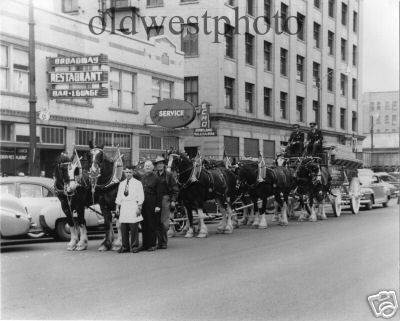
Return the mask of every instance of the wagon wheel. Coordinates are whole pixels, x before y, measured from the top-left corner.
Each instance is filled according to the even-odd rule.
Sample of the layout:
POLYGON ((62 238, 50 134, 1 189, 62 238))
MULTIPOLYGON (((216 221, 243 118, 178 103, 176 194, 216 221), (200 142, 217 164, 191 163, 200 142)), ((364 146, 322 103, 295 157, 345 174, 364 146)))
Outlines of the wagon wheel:
POLYGON ((341 194, 340 189, 336 189, 331 192, 336 196, 331 198, 331 203, 334 215, 338 218, 341 214, 341 194))
POLYGON ((349 191, 350 189, 351 201, 350 199, 350 204, 351 210, 353 214, 357 214, 358 213, 360 208, 361 192, 360 183, 358 178, 356 177, 354 177, 351 181, 349 191))

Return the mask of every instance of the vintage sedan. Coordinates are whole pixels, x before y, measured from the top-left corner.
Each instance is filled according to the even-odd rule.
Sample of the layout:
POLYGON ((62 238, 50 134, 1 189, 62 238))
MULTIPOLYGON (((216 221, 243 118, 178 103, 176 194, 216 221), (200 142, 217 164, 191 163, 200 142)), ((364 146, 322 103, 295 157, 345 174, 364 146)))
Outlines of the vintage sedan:
POLYGON ((390 189, 385 182, 384 182, 376 175, 360 175, 360 172, 358 177, 359 177, 361 185, 361 192, 362 196, 361 199, 361 205, 364 205, 366 209, 371 209, 375 205, 382 204, 383 207, 387 207, 389 202, 391 198, 391 193, 390 189))
POLYGON ((400 180, 397 178, 388 173, 384 172, 378 172, 374 174, 376 175, 384 182, 385 182, 390 189, 392 198, 398 196, 400 191, 400 180))
POLYGON ((23 204, 19 199, 12 195, 7 193, 2 193, 0 196, 0 232, 1 238, 13 237, 18 236, 26 235, 32 226, 32 221, 31 216, 27 213, 26 209, 23 204))

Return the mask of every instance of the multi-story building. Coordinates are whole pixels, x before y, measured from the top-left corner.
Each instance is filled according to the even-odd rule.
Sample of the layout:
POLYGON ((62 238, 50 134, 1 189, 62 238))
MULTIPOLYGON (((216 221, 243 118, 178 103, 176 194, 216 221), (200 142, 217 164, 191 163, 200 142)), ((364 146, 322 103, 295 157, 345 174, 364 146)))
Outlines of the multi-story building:
POLYGON ((212 126, 217 129, 217 137, 200 138, 187 136, 184 141, 185 148, 190 151, 200 150, 205 155, 222 157, 224 149, 231 156, 239 157, 246 156, 257 157, 259 150, 266 158, 272 158, 288 140, 292 124, 299 123, 304 131, 308 127, 308 123, 316 120, 322 129, 327 142, 354 146, 356 139, 361 146, 360 92, 361 72, 360 54, 361 42, 360 34, 362 9, 361 0, 232 0, 227 1, 149 0, 140 6, 144 15, 157 17, 159 25, 149 29, 153 34, 158 32, 169 36, 185 52, 185 99, 192 101, 195 105, 204 102, 210 103, 212 126), (170 17, 175 16, 172 26, 167 19, 160 25, 163 16, 170 17), (181 27, 184 32, 175 35, 181 27))
POLYGON ((362 105, 363 103, 363 133, 367 134, 371 132, 371 127, 375 133, 399 133, 399 118, 400 114, 399 109, 399 91, 388 91, 386 92, 367 92, 363 94, 362 105))
MULTIPOLYGON (((99 145, 105 144, 107 154, 114 155, 118 145, 121 150, 126 164, 134 163, 141 157, 155 156, 171 146, 178 148, 179 144, 178 131, 157 131, 149 116, 151 104, 165 98, 176 98, 183 99, 184 89, 183 69, 184 65, 184 57, 182 52, 164 36, 149 40, 145 37, 133 37, 121 33, 112 35, 111 26, 106 28, 101 35, 94 25, 91 31, 88 23, 91 17, 98 15, 97 1, 64 1, 34 1, 35 50, 29 47, 28 12, 28 1, 2 1, 0 14, 1 68, 1 96, 0 100, 1 130, 1 172, 10 175, 28 171, 29 139, 30 135, 29 96, 29 51, 34 50, 36 58, 35 68, 36 106, 37 113, 45 116, 37 119, 37 140, 36 163, 51 177, 55 159, 61 151, 67 150, 70 154, 74 146, 80 155, 84 155, 90 139, 99 145), (99 56, 107 56, 100 72, 104 74, 104 86, 108 91, 108 98, 93 97, 85 98, 76 97, 68 99, 52 96, 53 81, 58 81, 54 72, 59 71, 58 77, 64 77, 61 72, 87 71, 94 70, 92 65, 67 64, 51 69, 51 58, 99 56)), ((99 85, 88 83, 71 84, 55 85, 60 89, 99 89, 99 85)), ((77 95, 83 93, 78 90, 77 95)))

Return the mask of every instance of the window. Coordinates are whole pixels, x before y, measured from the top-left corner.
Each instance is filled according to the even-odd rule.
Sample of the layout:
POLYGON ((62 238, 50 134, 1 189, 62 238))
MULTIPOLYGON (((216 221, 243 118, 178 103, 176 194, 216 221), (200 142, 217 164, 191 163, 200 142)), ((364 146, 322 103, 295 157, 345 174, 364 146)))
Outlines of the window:
POLYGON ((328 31, 328 54, 333 55, 334 55, 334 42, 335 40, 334 33, 330 31, 328 31))
POLYGON ((281 48, 280 52, 281 68, 280 72, 282 76, 287 76, 287 61, 288 51, 286 49, 282 48, 281 48))
POLYGON ((341 74, 340 77, 340 92, 342 96, 346 96, 347 78, 347 76, 343 74, 341 74))
POLYGON ((353 66, 356 66, 357 64, 357 47, 358 46, 354 45, 353 46, 352 62, 353 66))
POLYGON ((347 25, 347 5, 344 3, 342 3, 341 20, 342 25, 347 25))
POLYGON ((381 110, 381 103, 379 102, 377 102, 377 110, 381 110))
POLYGON ((397 104, 398 106, 397 101, 393 101, 392 104, 392 111, 397 111, 397 104))
POLYGON ((252 157, 257 158, 259 155, 259 140, 257 139, 244 138, 244 156, 247 157, 252 157))
POLYGON ((233 109, 234 107, 234 88, 235 80, 231 78, 227 77, 226 76, 224 80, 225 96, 225 108, 229 109, 233 109))
POLYGON ((263 156, 266 158, 275 159, 275 141, 271 140, 263 140, 263 156))
POLYGON ((352 130, 353 132, 357 132, 357 112, 353 111, 352 112, 352 130))
POLYGON ((352 99, 357 99, 357 79, 353 78, 352 81, 352 99))
POLYGON ((271 109, 272 95, 272 91, 270 88, 264 87, 264 115, 269 116, 271 116, 271 109))
POLYGON ((149 40, 150 38, 162 35, 164 35, 164 27, 162 26, 152 26, 147 28, 147 35, 149 40))
POLYGON ((230 6, 234 7, 235 5, 235 0, 227 0, 224 2, 230 6))
POLYGON ((303 118, 304 104, 304 98, 302 97, 297 96, 296 99, 296 121, 299 122, 303 122, 303 118))
POLYGON ((64 128, 56 127, 51 127, 43 126, 41 129, 41 143, 48 144, 58 144, 63 145, 64 143, 65 132, 64 128))
POLYGON ((317 124, 321 123, 319 121, 319 105, 318 101, 315 101, 314 99, 313 103, 313 107, 314 117, 313 121, 317 123, 317 124))
POLYGON ((370 104, 370 111, 374 111, 374 102, 370 102, 369 106, 370 104))
POLYGON ((246 10, 247 14, 254 16, 254 0, 246 0, 247 6, 246 5, 246 10))
POLYGON ((356 33, 357 33, 358 27, 358 14, 355 10, 353 13, 353 32, 356 33))
POLYGON ((271 71, 272 52, 272 44, 266 41, 264 41, 264 70, 267 71, 271 71))
POLYGON ((3 123, 3 121, 0 125, 0 141, 11 141, 11 134, 12 124, 10 123, 3 123))
POLYGON ((305 58, 299 55, 297 55, 297 74, 296 79, 299 81, 303 82, 304 80, 304 64, 305 58))
POLYGON ((112 107, 116 108, 127 109, 137 111, 136 99, 135 90, 135 81, 136 75, 131 73, 114 69, 110 69, 110 83, 111 101, 112 107))
POLYGON ((288 27, 286 24, 287 23, 288 15, 288 6, 286 5, 287 4, 281 3, 281 30, 284 32, 286 32, 288 27))
POLYGON ((78 0, 62 0, 62 11, 65 13, 69 13, 78 12, 79 8, 78 4, 78 0))
POLYGON ((320 48, 320 32, 321 26, 317 23, 314 22, 313 32, 314 46, 316 48, 320 48))
POLYGON ((385 104, 385 110, 388 111, 390 110, 390 105, 389 101, 386 101, 385 104))
POLYGON ((154 100, 160 101, 164 99, 168 99, 173 97, 172 96, 173 83, 171 82, 155 78, 153 78, 152 81, 152 96, 154 100))
POLYGON ((329 68, 327 70, 327 87, 328 91, 332 92, 333 91, 334 77, 334 73, 333 69, 329 68))
POLYGON ((287 100, 288 94, 284 92, 280 92, 280 118, 282 119, 286 119, 287 109, 287 100))
POLYGON ((328 15, 333 18, 335 17, 335 0, 329 0, 328 7, 328 15))
POLYGON ((392 115, 392 125, 396 126, 397 124, 397 115, 392 115))
POLYGON ((0 64, 1 72, 1 89, 19 93, 28 94, 29 92, 28 86, 29 82, 29 56, 28 51, 22 50, 12 47, 1 45, 1 66, 0 64), (10 50, 12 53, 12 65, 10 69, 10 50))
POLYGON ((272 7, 271 0, 264 0, 264 15, 265 21, 270 27, 271 23, 271 17, 272 7))
POLYGON ((315 7, 319 9, 320 7, 320 0, 314 0, 314 7, 315 7))
POLYGON ((345 129, 345 123, 346 113, 346 109, 342 108, 340 108, 340 127, 341 129, 345 129))
POLYGON ((385 115, 385 124, 389 124, 389 115, 385 115))
POLYGON ((163 0, 147 0, 147 6, 162 6, 163 4, 163 0))
POLYGON ((23 198, 25 197, 30 198, 41 198, 42 196, 42 186, 40 185, 31 184, 21 183, 20 186, 20 197, 23 198))
POLYGON ((341 41, 341 59, 344 61, 348 60, 346 58, 346 50, 347 42, 346 40, 342 38, 341 41))
POLYGON ((254 36, 248 33, 246 33, 245 36, 246 58, 246 63, 250 65, 253 65, 254 51, 254 36))
POLYGON ((225 136, 224 137, 224 149, 226 153, 227 156, 231 158, 231 160, 232 162, 234 157, 237 161, 239 157, 239 137, 225 136))
POLYGON ((182 50, 185 54, 187 56, 197 56, 198 54, 198 24, 187 24, 182 26, 182 37, 181 42, 182 50))
POLYGON ((245 100, 246 112, 251 113, 253 112, 254 96, 254 84, 248 83, 246 81, 245 86, 245 100))
POLYGON ((381 117, 379 114, 376 118, 376 124, 381 124, 381 117))
POLYGON ((1 90, 5 90, 9 89, 9 47, 5 46, 6 45, 1 45, 0 48, 1 51, 0 56, 0 88, 1 90))
POLYGON ((333 127, 333 105, 329 105, 328 103, 327 108, 327 123, 328 127, 333 127))
POLYGON ((225 52, 225 56, 230 58, 234 58, 234 27, 230 26, 232 25, 225 24, 225 34, 224 32, 225 38, 225 48, 226 48, 225 52))
POLYGON ((319 86, 320 76, 320 64, 316 62, 313 62, 313 82, 314 86, 319 86))
POLYGON ((299 13, 297 13, 297 25, 298 27, 297 38, 301 40, 305 40, 305 16, 299 13))
POLYGON ((194 106, 198 106, 199 105, 198 96, 198 77, 185 77, 184 80, 184 99, 189 102, 191 102, 194 106))

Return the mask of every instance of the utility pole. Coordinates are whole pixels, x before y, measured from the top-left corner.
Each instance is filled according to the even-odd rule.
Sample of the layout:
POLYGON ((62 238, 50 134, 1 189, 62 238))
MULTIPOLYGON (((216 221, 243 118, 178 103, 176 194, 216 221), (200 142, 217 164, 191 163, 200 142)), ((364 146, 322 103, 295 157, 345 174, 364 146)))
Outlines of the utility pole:
POLYGON ((35 65, 35 30, 34 13, 33 0, 29 0, 29 66, 29 130, 30 134, 29 155, 29 176, 38 176, 39 174, 38 165, 36 160, 37 158, 36 125, 36 106, 37 98, 36 100, 35 65))
POLYGON ((370 126, 371 142, 371 148, 370 146, 371 152, 371 168, 373 164, 373 160, 374 144, 373 140, 374 136, 374 117, 372 114, 370 117, 370 126))

